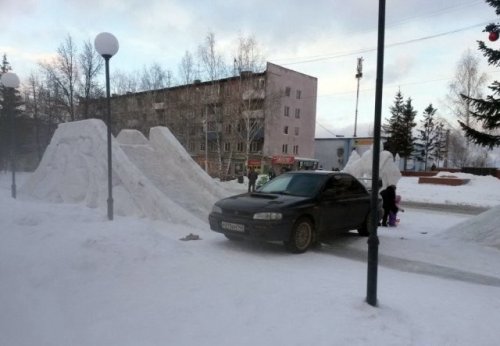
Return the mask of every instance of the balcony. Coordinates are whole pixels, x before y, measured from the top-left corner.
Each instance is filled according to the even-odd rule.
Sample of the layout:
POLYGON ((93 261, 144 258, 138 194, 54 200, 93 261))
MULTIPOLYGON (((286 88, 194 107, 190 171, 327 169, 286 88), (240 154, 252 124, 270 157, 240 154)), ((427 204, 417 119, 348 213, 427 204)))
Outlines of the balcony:
POLYGON ((248 90, 245 90, 242 94, 242 99, 246 101, 249 100, 263 100, 265 97, 265 90, 259 90, 252 89, 248 90))
POLYGON ((261 109, 257 109, 259 110, 246 110, 242 111, 242 117, 246 119, 263 119, 264 117, 264 111, 261 109))

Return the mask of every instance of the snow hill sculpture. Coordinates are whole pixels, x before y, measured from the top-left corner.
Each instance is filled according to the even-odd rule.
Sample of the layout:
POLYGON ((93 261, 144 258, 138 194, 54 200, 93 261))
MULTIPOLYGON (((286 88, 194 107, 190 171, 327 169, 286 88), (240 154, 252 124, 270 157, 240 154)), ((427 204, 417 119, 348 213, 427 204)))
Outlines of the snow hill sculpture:
MULTIPOLYGON (((349 173, 358 178, 371 178, 372 174, 372 164, 373 160, 372 149, 370 149, 361 156, 355 151, 352 152, 346 165, 343 170, 344 172, 349 173)), ((388 151, 380 151, 379 172, 379 177, 382 181, 382 186, 380 191, 391 185, 397 185, 402 176, 395 162, 392 154, 388 151)))
MULTIPOLYGON (((166 127, 151 128, 149 140, 137 130, 123 130, 116 138, 112 138, 112 166, 114 210, 116 215, 149 217, 155 219, 161 219, 183 224, 200 225, 201 220, 205 221, 212 205, 217 199, 224 197, 227 193, 195 163, 166 127)), ((92 208, 106 208, 107 194, 107 127, 100 119, 88 119, 59 125, 37 169, 20 189, 20 198, 34 198, 63 203, 80 203, 92 208)))

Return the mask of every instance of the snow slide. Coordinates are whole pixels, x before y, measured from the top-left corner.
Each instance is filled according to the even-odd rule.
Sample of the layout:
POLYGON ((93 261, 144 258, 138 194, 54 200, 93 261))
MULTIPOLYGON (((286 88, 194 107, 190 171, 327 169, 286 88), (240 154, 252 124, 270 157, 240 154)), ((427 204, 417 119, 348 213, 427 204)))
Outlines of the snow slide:
MULTIPOLYGON (((146 217, 201 227, 201 221, 206 222, 206 216, 213 202, 225 195, 225 191, 196 164, 166 127, 151 128, 149 141, 139 131, 123 130, 116 139, 112 137, 112 167, 114 210, 116 215, 146 217)), ((106 209, 108 192, 107 187, 107 127, 100 119, 88 119, 59 125, 37 169, 19 190, 19 198, 41 199, 59 203, 81 203, 89 207, 106 209)))

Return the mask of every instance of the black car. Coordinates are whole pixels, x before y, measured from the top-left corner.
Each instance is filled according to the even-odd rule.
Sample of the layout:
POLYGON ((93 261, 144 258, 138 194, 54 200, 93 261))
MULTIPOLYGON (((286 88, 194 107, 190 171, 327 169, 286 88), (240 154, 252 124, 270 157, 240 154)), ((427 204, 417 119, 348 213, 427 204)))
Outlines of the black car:
POLYGON ((370 194, 364 185, 351 175, 346 173, 323 171, 293 171, 278 176, 261 187, 256 192, 237 195, 220 200, 215 203, 209 216, 210 228, 214 231, 222 233, 230 240, 237 240, 248 238, 266 241, 283 241, 286 247, 290 252, 299 253, 305 252, 314 243, 318 241, 323 237, 335 233, 357 229, 359 234, 364 236, 368 235, 371 221, 370 204, 370 194))

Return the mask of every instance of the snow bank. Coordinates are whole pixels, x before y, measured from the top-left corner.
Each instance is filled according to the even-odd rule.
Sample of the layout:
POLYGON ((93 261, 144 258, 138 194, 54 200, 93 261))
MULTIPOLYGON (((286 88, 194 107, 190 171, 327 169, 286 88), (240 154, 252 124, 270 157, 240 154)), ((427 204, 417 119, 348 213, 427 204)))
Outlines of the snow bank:
MULTIPOLYGON (((197 226, 206 221, 206 216, 213 202, 224 195, 225 191, 202 170, 190 157, 167 129, 158 127, 151 130, 152 141, 148 141, 140 132, 132 130, 123 130, 116 139, 112 138, 112 167, 114 210, 117 215, 147 217, 197 226)), ((91 119, 59 125, 37 169, 20 189, 19 194, 20 198, 34 198, 60 203, 80 203, 92 208, 105 208, 107 204, 107 127, 101 120, 91 119)))
POLYGON ((483 245, 495 247, 500 249, 500 205, 498 205, 481 214, 466 220, 452 228, 449 229, 440 235, 442 238, 474 242, 483 245))
POLYGON ((459 205, 479 207, 494 207, 500 204, 499 194, 500 188, 500 180, 492 176, 480 176, 464 173, 439 172, 438 176, 452 175, 458 178, 469 179, 468 183, 460 186, 456 186, 429 184, 419 184, 419 177, 403 177, 397 186, 397 190, 403 199, 403 204, 407 201, 423 203, 440 204, 459 205))

